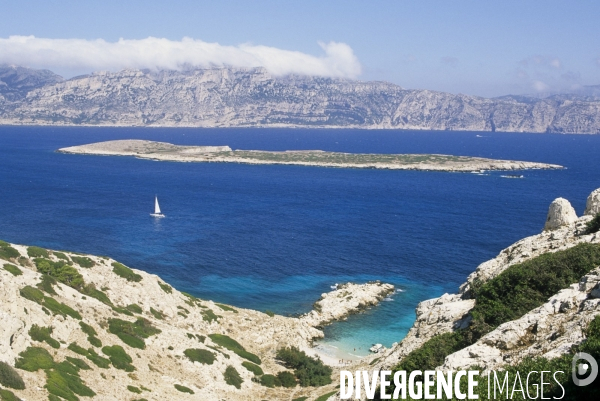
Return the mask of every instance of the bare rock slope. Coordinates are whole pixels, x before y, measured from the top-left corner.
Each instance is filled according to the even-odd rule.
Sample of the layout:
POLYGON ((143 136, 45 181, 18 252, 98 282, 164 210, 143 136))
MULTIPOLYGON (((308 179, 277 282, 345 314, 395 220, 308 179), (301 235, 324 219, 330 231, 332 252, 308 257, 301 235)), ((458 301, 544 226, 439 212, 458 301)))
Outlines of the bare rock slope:
MULTIPOLYGON (((35 79, 35 85, 15 89, 10 81, 0 82, 0 124, 199 127, 322 127, 391 128, 395 129, 575 133, 600 134, 600 99, 592 96, 555 96, 543 99, 509 96, 491 99, 423 90, 407 90, 388 82, 370 82, 303 76, 275 77, 263 68, 221 68, 154 72, 138 70, 126 70, 116 73, 100 72, 64 81, 44 72, 44 80, 35 79)), ((40 71, 21 68, 20 75, 40 76, 40 71)))

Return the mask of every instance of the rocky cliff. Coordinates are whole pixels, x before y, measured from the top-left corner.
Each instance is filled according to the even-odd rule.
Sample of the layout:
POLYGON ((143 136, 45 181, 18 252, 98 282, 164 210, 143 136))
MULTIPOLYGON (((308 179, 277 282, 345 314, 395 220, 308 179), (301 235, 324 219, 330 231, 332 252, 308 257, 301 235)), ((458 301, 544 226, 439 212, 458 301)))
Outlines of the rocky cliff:
POLYGON ((127 70, 116 73, 101 72, 64 81, 50 73, 20 68, 18 72, 21 81, 30 76, 34 84, 18 86, 14 80, 5 77, 15 77, 17 67, 5 67, 5 73, 0 72, 0 124, 207 127, 321 127, 386 128, 391 129, 577 133, 593 134, 600 133, 600 98, 593 96, 554 96, 543 99, 512 96, 491 99, 423 90, 406 90, 394 84, 383 82, 365 82, 339 79, 299 76, 275 77, 263 68, 235 68, 156 72, 136 70, 127 70))

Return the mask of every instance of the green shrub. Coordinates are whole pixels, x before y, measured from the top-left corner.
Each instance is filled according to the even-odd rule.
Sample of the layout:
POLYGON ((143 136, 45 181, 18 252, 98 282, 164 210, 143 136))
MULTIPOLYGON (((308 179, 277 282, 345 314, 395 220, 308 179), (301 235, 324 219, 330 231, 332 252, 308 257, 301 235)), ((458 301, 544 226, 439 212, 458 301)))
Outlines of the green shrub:
POLYGON ((278 350, 276 355, 278 359, 282 361, 287 368, 294 369, 294 373, 301 386, 323 386, 331 383, 332 369, 324 364, 320 359, 316 359, 309 356, 303 351, 301 351, 296 347, 286 347, 278 350))
POLYGON ((271 374, 266 374, 260 377, 260 384, 266 387, 272 388, 281 386, 281 382, 280 382, 278 377, 271 374))
POLYGON ((207 350, 201 349, 187 349, 184 351, 184 355, 193 362, 199 362, 205 364, 211 365, 216 360, 214 353, 207 350))
POLYGON ((322 395, 315 399, 315 401, 325 401, 333 395, 336 394, 336 391, 334 391, 322 395))
POLYGON ((241 385, 243 382, 243 380, 236 369, 233 366, 229 365, 226 369, 224 373, 224 378, 226 383, 235 387, 238 389, 241 389, 241 385))
POLYGON ((60 282, 73 288, 79 290, 85 285, 83 277, 76 269, 62 261, 54 262, 48 259, 42 258, 37 258, 33 260, 39 273, 50 275, 60 282))
POLYGON ((67 356, 66 359, 67 360, 71 363, 78 368, 82 370, 90 370, 91 368, 86 362, 81 359, 67 356))
POLYGON ((131 304, 124 307, 128 310, 135 313, 141 314, 143 311, 141 307, 139 305, 135 304, 131 304))
POLYGON ((19 358, 15 361, 15 366, 16 368, 32 372, 36 371, 40 369, 48 369, 54 367, 54 361, 52 357, 46 349, 38 347, 28 347, 27 349, 19 354, 19 358))
POLYGON ((210 334, 209 336, 214 343, 221 346, 226 348, 235 353, 239 356, 257 364, 260 365, 261 361, 259 357, 245 350, 243 346, 233 339, 226 335, 218 334, 210 334))
POLYGON ((7 260, 14 259, 12 258, 17 258, 21 255, 20 254, 17 250, 4 241, 0 241, 0 258, 7 260))
POLYGON ((100 347, 102 346, 102 342, 101 341, 98 337, 92 336, 88 336, 88 338, 87 338, 91 345, 95 347, 100 347))
POLYGON ((162 320, 164 319, 164 314, 161 312, 151 307, 150 310, 151 314, 157 319, 162 320))
POLYGON ((46 249, 35 246, 32 246, 28 247, 27 252, 28 256, 32 258, 47 258, 49 257, 49 253, 46 249))
POLYGON ((89 268, 94 267, 96 263, 90 258, 88 257, 84 257, 72 256, 71 258, 73 262, 77 263, 80 266, 84 268, 89 268))
POLYGON ((65 254, 61 252, 55 251, 53 251, 52 254, 59 259, 60 259, 64 260, 68 262, 70 260, 68 256, 65 254))
POLYGON ((112 302, 108 296, 101 290, 97 289, 94 283, 89 284, 85 285, 79 290, 81 293, 96 299, 114 309, 115 308, 112 302))
POLYGON ((237 313, 239 312, 235 309, 226 305, 221 304, 217 303, 215 304, 220 308, 225 311, 229 311, 232 312, 237 313))
POLYGON ((305 401, 310 397, 304 396, 302 397, 295 398, 291 401, 305 401))
POLYGON ((142 280, 142 276, 133 272, 133 270, 118 262, 113 262, 112 264, 113 268, 113 272, 128 281, 131 281, 138 282, 142 280))
POLYGON ((110 365, 110 360, 101 356, 97 354, 95 350, 91 348, 87 349, 88 355, 86 355, 87 359, 88 359, 96 365, 101 368, 108 369, 110 365))
POLYGON ((187 387, 182 385, 176 384, 174 386, 178 391, 191 394, 194 394, 194 391, 187 387))
POLYGON ((273 311, 269 310, 265 310, 265 314, 266 314, 270 317, 274 317, 275 315, 275 313, 273 311))
POLYGON ((81 396, 92 397, 96 395, 96 393, 84 384, 80 378, 76 375, 72 375, 56 370, 46 370, 47 380, 46 387, 49 393, 50 393, 68 400, 78 401, 78 398, 74 395, 76 394, 81 396))
POLYGON ((42 304, 44 299, 44 294, 39 290, 35 288, 30 286, 28 286, 21 288, 19 292, 21 296, 31 301, 35 302, 39 304, 42 304))
POLYGON ((90 348, 86 350, 75 343, 71 343, 68 347, 72 351, 85 357, 99 367, 105 369, 109 368, 111 362, 109 359, 102 357, 95 352, 94 349, 90 348))
POLYGON ((256 376, 260 376, 264 374, 264 373, 261 367, 248 361, 245 361, 241 363, 243 364, 241 365, 251 372, 256 376))
POLYGON ((142 390, 137 387, 129 385, 128 384, 127 388, 129 391, 137 394, 141 394, 142 392, 142 390))
POLYGON ((22 378, 16 370, 5 362, 0 361, 0 385, 11 388, 20 390, 25 389, 25 385, 22 378))
POLYGON ((88 351, 82 347, 77 344, 78 343, 72 342, 67 348, 72 351, 80 355, 85 356, 89 355, 88 351))
POLYGON ((165 283, 158 281, 158 284, 162 290, 166 293, 171 294, 172 292, 172 287, 169 285, 165 283))
POLYGON ((295 376, 295 375, 290 372, 286 371, 282 371, 277 374, 277 375, 282 387, 289 388, 291 388, 296 387, 297 383, 295 376))
POLYGON ((211 309, 205 308, 207 309, 202 310, 203 321, 207 321, 209 324, 213 321, 217 321, 221 316, 216 315, 211 309))
POLYGON ((28 333, 34 341, 45 342, 52 347, 56 349, 60 349, 60 343, 56 340, 51 337, 51 334, 53 330, 52 327, 41 327, 35 324, 30 328, 28 333))
POLYGON ((590 234, 593 233, 600 231, 600 213, 599 213, 595 215, 595 216, 592 220, 585 224, 587 228, 586 233, 590 234))
POLYGON ((8 271, 10 273, 15 276, 19 276, 23 274, 23 272, 17 266, 10 264, 4 264, 3 266, 4 270, 8 271))
POLYGON ((577 282, 582 277, 600 264, 600 245, 584 243, 572 248, 554 253, 547 253, 519 264, 513 265, 496 277, 481 285, 475 285, 472 291, 472 295, 477 301, 471 313, 473 319, 470 329, 473 342, 502 323, 514 320, 519 318, 531 310, 542 305, 553 295, 572 284, 577 282))
POLYGON ((44 273, 41 277, 41 281, 35 286, 39 289, 49 294, 53 295, 57 295, 56 291, 54 289, 54 285, 56 285, 57 281, 52 277, 44 273))
POLYGON ((122 347, 118 345, 111 346, 106 346, 102 348, 102 352, 109 357, 110 360, 114 367, 118 369, 124 370, 128 372, 132 372, 136 370, 132 364, 132 359, 125 351, 122 347))
POLYGON ((21 401, 14 393, 8 390, 2 389, 0 389, 0 400, 5 401, 21 401))
POLYGON ((81 315, 77 311, 65 304, 60 303, 53 298, 49 297, 44 297, 43 306, 50 310, 53 314, 57 315, 59 314, 65 316, 70 316, 75 319, 80 320, 82 319, 81 315))
POLYGON ((79 324, 81 328, 84 333, 90 336, 94 336, 98 334, 97 333, 95 329, 91 326, 81 321, 79 324))
POLYGON ((152 326, 152 325, 147 319, 139 318, 134 322, 125 321, 120 319, 109 319, 109 332, 118 336, 123 342, 132 347, 141 349, 145 349, 145 344, 144 339, 161 332, 160 330, 152 326))
POLYGON ((88 338, 87 338, 91 345, 95 346, 96 347, 101 347, 102 343, 100 339, 96 337, 97 333, 95 329, 91 326, 83 322, 80 322, 80 327, 81 325, 82 331, 86 334, 88 334, 88 338))

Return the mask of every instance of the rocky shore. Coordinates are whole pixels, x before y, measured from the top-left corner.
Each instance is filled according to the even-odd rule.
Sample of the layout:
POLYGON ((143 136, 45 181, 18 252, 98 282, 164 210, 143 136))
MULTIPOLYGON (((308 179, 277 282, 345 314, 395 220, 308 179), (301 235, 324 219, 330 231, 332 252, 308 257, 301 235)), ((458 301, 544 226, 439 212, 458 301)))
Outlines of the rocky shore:
POLYGON ((499 170, 503 171, 537 169, 562 169, 561 165, 521 161, 500 160, 472 157, 429 154, 356 154, 333 152, 326 152, 318 150, 273 152, 269 151, 233 150, 227 146, 179 146, 168 143, 140 140, 116 140, 62 148, 57 152, 72 154, 119 156, 133 156, 139 158, 160 161, 191 162, 210 162, 256 164, 279 164, 313 166, 345 168, 367 168, 405 170, 463 172, 499 170))
POLYGON ((391 284, 387 284, 377 281, 364 284, 344 283, 346 284, 336 285, 336 289, 330 292, 322 294, 321 298, 314 304, 312 311, 300 317, 300 320, 312 327, 320 327, 336 321, 345 319, 348 315, 359 312, 371 306, 375 306, 387 296, 395 291, 395 287, 391 284))

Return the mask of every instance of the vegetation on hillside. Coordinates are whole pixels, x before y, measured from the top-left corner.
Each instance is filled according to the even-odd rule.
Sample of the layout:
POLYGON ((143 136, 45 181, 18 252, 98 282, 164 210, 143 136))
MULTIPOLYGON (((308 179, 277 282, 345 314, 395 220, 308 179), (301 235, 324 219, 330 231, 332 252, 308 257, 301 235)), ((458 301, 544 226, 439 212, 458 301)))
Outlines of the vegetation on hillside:
POLYGON ((310 357, 304 351, 300 351, 297 347, 286 347, 278 350, 276 355, 277 359, 281 360, 286 367, 294 370, 294 374, 300 385, 304 387, 309 386, 323 386, 331 383, 332 369, 324 364, 321 360, 310 357))
POLYGON ((589 234, 594 233, 600 231, 600 213, 597 213, 592 220, 587 223, 586 224, 587 231, 585 231, 589 234))
POLYGON ((16 389, 25 389, 25 385, 23 380, 17 371, 11 366, 5 362, 0 361, 0 385, 11 388, 16 389))
POLYGON ((184 355, 193 362, 197 362, 210 365, 216 360, 215 354, 207 350, 201 349, 187 349, 184 351, 184 355))
POLYGON ((21 255, 20 254, 16 249, 11 246, 7 242, 0 240, 0 258, 2 259, 9 260, 17 258, 21 255))
POLYGON ((133 270, 122 264, 118 262, 113 262, 112 264, 113 268, 113 272, 121 277, 126 279, 128 281, 138 282, 142 280, 142 276, 133 272, 133 270))
POLYGON ((600 245, 584 243, 569 249, 552 253, 547 253, 510 267, 496 277, 484 283, 473 283, 472 295, 476 302, 471 312, 472 320, 469 328, 435 336, 405 357, 399 364, 394 367, 392 371, 432 370, 442 365, 447 356, 470 345, 503 323, 517 319, 543 304, 554 294, 576 282, 583 276, 600 265, 600 245))
POLYGON ((241 389, 241 385, 243 382, 243 380, 234 366, 228 365, 224 373, 224 379, 226 383, 235 387, 238 389, 241 389))
POLYGON ((210 334, 209 336, 212 341, 216 344, 228 349, 235 353, 239 356, 252 362, 258 365, 262 364, 260 358, 256 355, 246 351, 244 347, 236 341, 230 337, 226 335, 220 334, 210 334))
POLYGON ((46 388, 50 394, 69 401, 79 401, 78 396, 92 397, 97 394, 86 386, 79 376, 80 367, 73 364, 68 360, 58 363, 56 363, 51 355, 44 348, 34 347, 30 347, 20 353, 18 358, 15 363, 16 368, 32 372, 42 369, 46 374, 46 388))
POLYGON ((134 348, 145 349, 145 339, 162 331, 152 326, 151 322, 143 318, 139 318, 134 322, 127 321, 119 319, 112 318, 108 320, 108 331, 113 334, 117 335, 124 343, 134 348))

